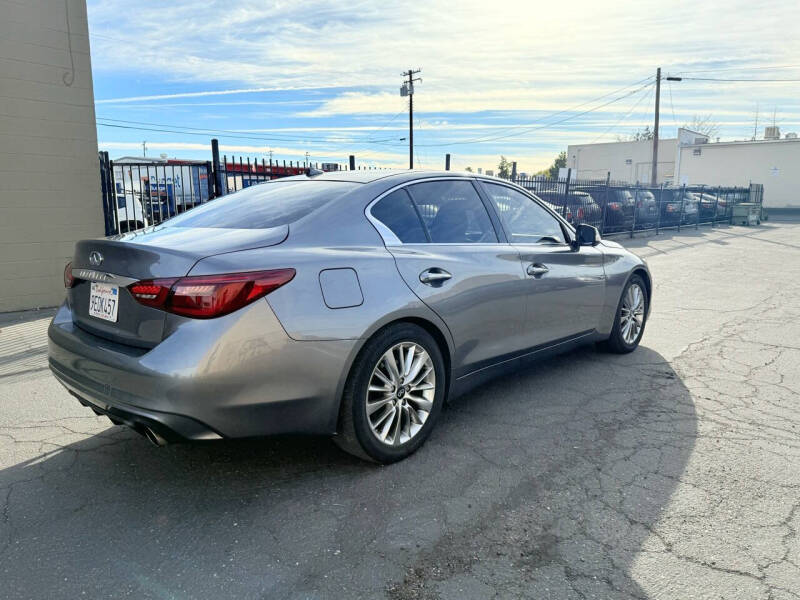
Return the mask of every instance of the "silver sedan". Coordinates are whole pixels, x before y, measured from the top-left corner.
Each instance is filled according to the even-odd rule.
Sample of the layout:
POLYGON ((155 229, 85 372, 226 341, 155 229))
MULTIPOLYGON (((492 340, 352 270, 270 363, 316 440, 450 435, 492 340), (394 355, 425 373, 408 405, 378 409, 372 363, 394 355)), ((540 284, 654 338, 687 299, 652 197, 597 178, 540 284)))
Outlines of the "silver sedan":
POLYGON ((445 401, 500 373, 522 368, 530 361, 594 341, 613 352, 630 352, 639 345, 648 315, 653 285, 646 263, 614 242, 601 240, 597 230, 584 224, 573 227, 531 193, 505 181, 468 174, 415 171, 398 172, 364 171, 305 175, 272 181, 217 199, 151 228, 114 237, 79 242, 64 277, 68 295, 49 328, 49 364, 56 378, 88 408, 135 429, 156 443, 297 433, 332 435, 342 448, 365 459, 386 463, 402 459, 417 449, 430 434, 445 401))

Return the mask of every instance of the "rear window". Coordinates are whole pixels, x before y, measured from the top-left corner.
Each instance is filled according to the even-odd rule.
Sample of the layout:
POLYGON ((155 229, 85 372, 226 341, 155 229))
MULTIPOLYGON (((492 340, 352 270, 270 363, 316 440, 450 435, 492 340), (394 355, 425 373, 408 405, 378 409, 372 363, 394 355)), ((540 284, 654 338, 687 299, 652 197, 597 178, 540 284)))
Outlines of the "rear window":
POLYGON ((166 221, 165 225, 170 227, 252 229, 265 229, 293 223, 357 187, 358 183, 326 181, 273 181, 248 188, 209 202, 166 221))

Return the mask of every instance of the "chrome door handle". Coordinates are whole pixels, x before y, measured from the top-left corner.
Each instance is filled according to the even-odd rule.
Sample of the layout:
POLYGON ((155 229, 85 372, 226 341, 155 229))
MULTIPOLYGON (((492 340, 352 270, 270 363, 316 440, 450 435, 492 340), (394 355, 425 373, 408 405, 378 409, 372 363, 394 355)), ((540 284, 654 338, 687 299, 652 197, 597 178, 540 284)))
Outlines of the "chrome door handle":
POLYGON ((544 265, 540 263, 533 263, 529 264, 526 270, 527 274, 534 277, 540 277, 548 272, 549 272, 549 268, 544 265))
POLYGON ((419 279, 423 284, 434 285, 449 280, 452 276, 450 273, 443 269, 439 268, 431 268, 420 273, 419 279))

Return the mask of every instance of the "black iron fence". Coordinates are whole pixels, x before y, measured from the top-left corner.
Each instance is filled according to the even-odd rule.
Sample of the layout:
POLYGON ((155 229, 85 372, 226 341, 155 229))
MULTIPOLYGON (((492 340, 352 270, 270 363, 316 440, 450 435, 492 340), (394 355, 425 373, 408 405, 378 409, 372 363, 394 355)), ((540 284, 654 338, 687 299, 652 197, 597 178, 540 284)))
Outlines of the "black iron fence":
POLYGON ((747 213, 760 215, 763 196, 763 184, 752 184, 748 187, 733 187, 706 185, 688 186, 643 186, 605 180, 557 179, 542 177, 515 177, 510 179, 534 193, 573 224, 586 223, 597 227, 605 237, 620 233, 632 235, 637 231, 671 229, 738 222, 738 215, 743 214, 742 208, 747 207, 747 213))
POLYGON ((211 140, 212 161, 200 161, 169 159, 128 159, 110 160, 107 152, 99 152, 100 175, 106 236, 154 225, 212 199, 273 179, 303 174, 310 168, 326 171, 355 169, 355 157, 351 155, 348 164, 271 160, 240 157, 219 156, 216 140, 211 140))
MULTIPOLYGON (((573 179, 569 171, 566 178, 522 177, 513 174, 510 180, 534 193, 573 224, 588 223, 598 228, 602 235, 633 234, 637 231, 690 227, 705 224, 760 222, 764 185, 752 184, 748 187, 728 187, 708 185, 688 186, 644 186, 612 181, 609 177, 602 180, 573 179)), ((351 155, 348 163, 316 163, 219 156, 216 140, 212 140, 212 161, 153 159, 130 159, 110 160, 107 152, 99 152, 101 182, 106 236, 156 224, 212 199, 273 179, 302 174, 309 168, 330 171, 356 169, 355 157, 351 155)))

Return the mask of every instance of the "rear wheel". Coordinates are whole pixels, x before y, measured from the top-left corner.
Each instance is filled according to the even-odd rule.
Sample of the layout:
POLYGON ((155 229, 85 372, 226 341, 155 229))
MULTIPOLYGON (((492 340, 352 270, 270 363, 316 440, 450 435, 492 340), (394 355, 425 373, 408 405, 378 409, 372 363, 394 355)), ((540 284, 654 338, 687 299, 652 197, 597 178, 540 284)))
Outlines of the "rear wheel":
POLYGON ((387 327, 369 340, 355 361, 345 387, 340 415, 339 433, 334 439, 342 449, 361 458, 381 463, 390 463, 407 457, 422 445, 432 429, 443 405, 445 386, 445 371, 443 358, 436 342, 424 329, 408 322, 387 327))
POLYGON ((614 324, 611 334, 602 346, 615 353, 628 353, 634 350, 638 346, 644 331, 648 304, 647 289, 642 278, 638 275, 632 275, 624 289, 617 308, 614 324))

